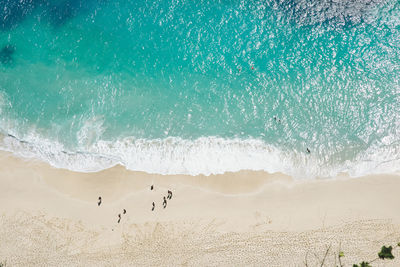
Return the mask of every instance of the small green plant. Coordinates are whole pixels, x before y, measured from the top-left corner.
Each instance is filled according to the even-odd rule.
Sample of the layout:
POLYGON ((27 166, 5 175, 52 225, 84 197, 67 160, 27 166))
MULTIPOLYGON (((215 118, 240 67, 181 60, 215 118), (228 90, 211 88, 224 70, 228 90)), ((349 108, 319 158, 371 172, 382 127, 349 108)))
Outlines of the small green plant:
POLYGON ((378 253, 378 257, 381 259, 394 259, 394 257, 392 253, 392 248, 393 250, 392 246, 387 247, 384 246, 381 248, 381 252, 378 253))
POLYGON ((6 267, 6 261, 2 262, 0 262, 0 267, 6 267))
MULTIPOLYGON (((389 259, 391 260, 395 258, 393 254, 392 253, 393 248, 392 246, 386 247, 387 246, 382 246, 381 250, 378 253, 378 258, 376 258, 368 262, 364 261, 359 264, 360 265, 354 264, 353 267, 373 267, 369 264, 379 259, 386 260, 384 259, 389 259)), ((396 244, 399 246, 400 243, 396 244)))
POLYGON ((358 266, 357 264, 353 264, 353 267, 373 267, 367 262, 363 262, 365 261, 361 262, 358 266))
MULTIPOLYGON (((368 261, 362 261, 361 263, 357 264, 353 264, 352 267, 372 267, 371 263, 372 263, 378 260, 387 260, 385 259, 391 260, 395 258, 392 252, 392 251, 398 247, 400 247, 400 241, 394 248, 391 246, 385 247, 387 246, 382 246, 381 250, 377 253, 378 257, 372 260, 368 261)), ((340 248, 340 244, 339 246, 339 252, 334 254, 335 260, 335 266, 342 267, 346 266, 342 263, 342 258, 345 257, 344 251, 343 253, 340 248), (339 265, 336 264, 338 259, 338 261, 339 265)), ((329 246, 326 251, 322 260, 320 260, 320 266, 323 267, 325 264, 325 258, 326 260, 328 254, 331 247, 332 246, 329 246)), ((306 267, 307 265, 308 267, 307 258, 307 254, 304 262, 306 267)), ((315 258, 318 258, 317 254, 315 258)))

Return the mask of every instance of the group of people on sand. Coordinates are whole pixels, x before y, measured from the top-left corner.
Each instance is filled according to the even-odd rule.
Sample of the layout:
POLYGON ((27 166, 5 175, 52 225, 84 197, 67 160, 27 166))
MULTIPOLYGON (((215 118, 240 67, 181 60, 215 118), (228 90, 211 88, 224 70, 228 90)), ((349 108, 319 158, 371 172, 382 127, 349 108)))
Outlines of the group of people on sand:
MULTIPOLYGON (((167 204, 167 199, 170 200, 172 199, 172 191, 168 190, 167 193, 167 197, 164 196, 163 199, 163 204, 162 204, 164 209, 166 208, 167 204)), ((99 207, 102 203, 102 198, 100 195, 97 203, 99 207)), ((118 214, 118 221, 116 222, 120 223, 122 217, 121 214, 118 214)), ((155 202, 152 202, 152 211, 154 211, 155 207, 155 202)), ((126 214, 128 212, 124 208, 122 214, 126 214)), ((153 190, 154 188, 153 184, 152 186, 151 184, 150 190, 153 190)))
MULTIPOLYGON (((99 196, 97 205, 100 206, 102 202, 102 198, 103 197, 99 196)), ((120 223, 122 217, 121 214, 118 214, 118 221, 116 222, 120 223)), ((126 214, 127 213, 126 209, 123 209, 123 210, 122 214, 126 214)))
MULTIPOLYGON (((119 224, 121 220, 121 214, 118 214, 118 219, 119 217, 118 222, 119 224)), ((123 209, 123 214, 126 214, 126 209, 123 209)))
MULTIPOLYGON (((166 208, 167 204, 167 199, 170 200, 172 199, 172 191, 168 190, 167 192, 168 194, 166 198, 164 195, 163 199, 163 203, 162 204, 164 209, 166 208)), ((155 202, 152 202, 152 211, 154 211, 155 207, 155 202)), ((153 184, 152 186, 151 184, 150 190, 153 190, 154 188, 153 184)))

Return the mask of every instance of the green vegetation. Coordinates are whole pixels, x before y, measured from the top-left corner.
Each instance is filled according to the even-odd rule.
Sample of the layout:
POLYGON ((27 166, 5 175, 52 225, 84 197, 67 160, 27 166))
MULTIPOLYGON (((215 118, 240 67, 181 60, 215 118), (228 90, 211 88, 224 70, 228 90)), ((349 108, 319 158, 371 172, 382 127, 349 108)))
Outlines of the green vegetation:
MULTIPOLYGON (((378 258, 376 258, 368 262, 364 261, 357 265, 358 264, 353 264, 353 267, 371 267, 373 266, 369 264, 379 259, 383 260, 388 259, 392 260, 393 259, 395 258, 393 254, 392 253, 393 248, 390 245, 389 247, 383 246, 378 254, 378 258)), ((400 247, 400 243, 398 243, 397 246, 400 247)))
POLYGON ((360 265, 354 264, 353 267, 372 267, 368 262, 364 262, 364 261, 359 264, 360 265))
POLYGON ((392 253, 392 246, 387 247, 384 246, 381 248, 381 252, 378 253, 378 257, 381 259, 394 259, 394 257, 392 253))
MULTIPOLYGON (((378 252, 378 258, 376 258, 370 261, 364 261, 359 264, 353 264, 353 267, 372 267, 371 263, 375 261, 380 259, 383 260, 387 259, 389 260, 393 260, 394 258, 392 251, 393 250, 392 246, 387 247, 383 246, 380 252, 378 252)), ((400 247, 400 243, 398 243, 397 246, 400 247)))
MULTIPOLYGON (((352 267, 372 267, 372 263, 378 260, 391 260, 395 258, 395 257, 392 252, 397 248, 400 247, 400 241, 394 248, 391 246, 385 247, 387 246, 382 246, 381 250, 377 253, 378 258, 377 256, 375 259, 368 261, 362 261, 361 263, 357 264, 353 264, 352 267)), ((336 267, 342 267, 346 266, 342 263, 342 258, 346 256, 345 255, 344 252, 339 249, 339 253, 333 255, 335 255, 335 262, 338 262, 338 265, 335 264, 336 267)), ((325 266, 325 258, 326 260, 328 254, 331 247, 332 246, 329 246, 326 251, 322 261, 320 261, 320 265, 321 267, 325 266)), ((307 259, 307 254, 305 264, 306 267, 308 266, 307 259)))

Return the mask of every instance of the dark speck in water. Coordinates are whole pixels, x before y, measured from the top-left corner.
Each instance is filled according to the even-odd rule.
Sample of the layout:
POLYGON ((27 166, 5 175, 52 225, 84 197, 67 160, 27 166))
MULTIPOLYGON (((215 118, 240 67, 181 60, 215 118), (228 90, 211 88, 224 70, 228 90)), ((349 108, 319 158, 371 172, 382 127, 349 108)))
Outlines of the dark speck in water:
POLYGON ((13 55, 16 49, 15 48, 13 45, 6 45, 1 49, 0 54, 0 63, 4 64, 8 64, 12 63, 13 59, 13 55))

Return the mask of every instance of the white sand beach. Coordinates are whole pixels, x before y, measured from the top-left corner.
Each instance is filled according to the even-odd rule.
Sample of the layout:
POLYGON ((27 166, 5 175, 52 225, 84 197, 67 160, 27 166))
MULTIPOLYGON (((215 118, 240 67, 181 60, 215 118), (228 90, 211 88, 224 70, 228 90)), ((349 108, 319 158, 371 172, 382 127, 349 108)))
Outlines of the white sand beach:
MULTIPOLYGON (((306 266, 316 266, 323 259, 326 249, 330 247, 325 262, 332 267, 337 259, 336 255, 340 249, 346 255, 341 259, 346 266, 375 258, 381 245, 394 245, 400 242, 400 174, 378 175, 356 178, 350 178, 345 175, 331 179, 319 180, 295 181, 286 175, 247 171, 210 176, 156 175, 129 171, 120 166, 95 173, 80 173, 54 168, 42 162, 18 158, 9 153, 0 152, 0 261, 6 261, 7 266, 238 266, 306 266), (167 196, 167 190, 171 190, 173 195, 166 208, 162 207, 163 196, 167 196), (98 196, 102 196, 102 204, 97 206, 98 196), (122 215, 121 222, 117 224, 118 214, 122 215), (150 211, 154 200, 156 210, 150 211), (122 214, 123 209, 127 210, 127 214, 122 214)), ((400 266, 400 248, 393 250, 396 259, 392 261, 375 261, 373 266, 400 266)))

